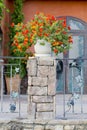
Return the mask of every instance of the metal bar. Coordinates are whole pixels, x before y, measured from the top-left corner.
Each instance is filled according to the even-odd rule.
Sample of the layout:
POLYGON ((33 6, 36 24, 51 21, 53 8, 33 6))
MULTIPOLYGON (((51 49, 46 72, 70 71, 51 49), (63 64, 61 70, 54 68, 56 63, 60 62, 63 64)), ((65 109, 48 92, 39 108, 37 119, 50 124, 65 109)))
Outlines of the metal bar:
MULTIPOLYGON (((20 96, 20 84, 19 86, 19 90, 18 88, 19 94, 19 99, 18 97, 19 103, 19 118, 21 118, 21 111, 20 113, 21 109, 21 105, 20 96)), ((20 74, 21 66, 21 59, 19 63, 19 69, 20 67, 19 71, 19 75, 20 74)))
MULTIPOLYGON (((72 67, 72 96, 74 96, 74 86, 75 88, 74 83, 74 77, 75 79, 74 74, 74 69, 73 71, 74 67, 72 67)), ((74 114, 74 104, 72 107, 72 111, 74 114)), ((74 100, 73 98, 73 102, 76 102, 74 100)))
POLYGON ((65 90, 66 80, 65 82, 66 78, 66 70, 65 72, 66 68, 65 70, 66 65, 65 64, 66 60, 63 60, 63 79, 64 85, 63 98, 63 118, 65 118, 65 90))
POLYGON ((12 64, 10 67, 11 71, 10 69, 10 103, 12 103, 12 95, 11 97, 12 91, 12 64))
POLYGON ((1 67, 1 112, 3 112, 3 64, 1 67))
POLYGON ((83 68, 83 64, 82 63, 81 71, 82 83, 83 83, 81 87, 81 113, 83 113, 83 100, 82 102, 83 98, 83 84, 84 86, 83 78, 84 80, 83 75, 83 70, 82 72, 83 68))

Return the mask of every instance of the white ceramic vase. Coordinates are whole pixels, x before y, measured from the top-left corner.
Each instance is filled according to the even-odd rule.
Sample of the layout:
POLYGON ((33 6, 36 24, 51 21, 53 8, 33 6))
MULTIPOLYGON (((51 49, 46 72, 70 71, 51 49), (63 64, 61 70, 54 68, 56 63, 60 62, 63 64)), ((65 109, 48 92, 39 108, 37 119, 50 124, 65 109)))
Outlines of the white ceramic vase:
POLYGON ((37 42, 34 47, 35 51, 35 56, 51 56, 51 44, 45 40, 43 39, 38 39, 37 42))

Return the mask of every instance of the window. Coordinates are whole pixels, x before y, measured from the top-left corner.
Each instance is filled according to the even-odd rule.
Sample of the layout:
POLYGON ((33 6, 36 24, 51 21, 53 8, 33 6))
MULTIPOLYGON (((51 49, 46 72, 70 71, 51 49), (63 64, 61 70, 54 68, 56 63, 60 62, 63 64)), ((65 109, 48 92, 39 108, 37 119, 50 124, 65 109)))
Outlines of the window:
MULTIPOLYGON (((87 42, 86 44, 87 40, 87 23, 86 23, 83 21, 77 18, 73 17, 66 16, 68 17, 59 17, 59 19, 64 19, 66 20, 66 24, 69 26, 70 26, 71 29, 69 33, 72 34, 73 39, 73 43, 71 48, 65 56, 64 54, 64 57, 69 58, 73 58, 78 59, 76 58, 82 57, 82 58, 87 56, 87 42)), ((70 79, 68 74, 68 76, 69 82, 67 86, 66 84, 66 92, 70 92, 72 90, 71 86, 72 88, 72 84, 71 77, 70 79)), ((57 91, 63 91, 63 79, 64 78, 60 78, 61 81, 58 82, 61 83, 62 81, 62 84, 58 84, 57 87, 57 91)), ((74 60, 70 60, 69 62, 68 60, 68 64, 72 63, 73 61, 74 60)), ((85 79, 86 80, 87 82, 87 79, 85 79)), ((87 75, 86 73, 85 75, 86 75, 87 75)), ((62 75, 60 76, 62 77, 62 75)), ((84 77, 87 77, 87 76, 86 76, 84 77)), ((86 90, 87 92, 87 89, 86 90)))

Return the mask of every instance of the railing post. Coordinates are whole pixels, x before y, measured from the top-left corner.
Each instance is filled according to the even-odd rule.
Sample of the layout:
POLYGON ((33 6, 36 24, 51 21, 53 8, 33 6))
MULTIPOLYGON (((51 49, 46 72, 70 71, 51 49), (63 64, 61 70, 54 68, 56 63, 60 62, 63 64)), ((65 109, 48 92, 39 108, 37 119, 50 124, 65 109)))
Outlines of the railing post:
POLYGON ((64 83, 63 90, 63 118, 65 118, 65 91, 66 79, 66 70, 65 72, 66 63, 65 65, 66 61, 67 60, 63 59, 63 85, 64 83))
POLYGON ((4 68, 2 63, 1 66, 1 112, 3 112, 3 68, 4 68))

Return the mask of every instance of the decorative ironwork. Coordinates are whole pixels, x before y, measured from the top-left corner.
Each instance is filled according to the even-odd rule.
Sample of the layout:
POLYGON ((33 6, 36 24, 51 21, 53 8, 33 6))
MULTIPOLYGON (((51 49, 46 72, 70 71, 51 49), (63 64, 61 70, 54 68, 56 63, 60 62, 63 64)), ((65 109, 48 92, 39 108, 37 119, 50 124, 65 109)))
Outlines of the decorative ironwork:
POLYGON ((72 81, 72 94, 67 103, 68 108, 65 113, 69 112, 71 109, 72 107, 72 112, 74 112, 74 107, 77 100, 78 102, 78 98, 79 100, 81 95, 81 112, 83 112, 82 103, 83 89, 84 85, 83 76, 82 68, 83 70, 82 66, 83 68, 83 63, 82 65, 83 61, 80 56, 79 58, 78 58, 72 61, 74 62, 70 63, 69 68, 73 70, 71 71, 72 81), (77 74, 75 74, 76 72, 76 68, 78 72, 77 74), (75 68, 75 72, 74 70, 75 68))
POLYGON ((10 112, 14 112, 16 109, 16 100, 17 100, 19 95, 18 92, 12 91, 10 95, 12 100, 10 106, 10 112))

